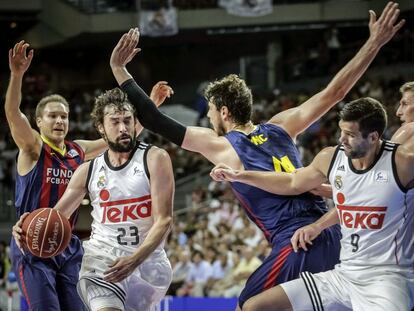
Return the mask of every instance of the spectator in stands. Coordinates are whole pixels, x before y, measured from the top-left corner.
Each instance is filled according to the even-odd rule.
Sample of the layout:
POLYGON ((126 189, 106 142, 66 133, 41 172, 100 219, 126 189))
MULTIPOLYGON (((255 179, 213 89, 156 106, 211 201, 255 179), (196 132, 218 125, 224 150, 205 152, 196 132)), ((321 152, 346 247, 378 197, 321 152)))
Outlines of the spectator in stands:
POLYGON ((211 264, 204 260, 204 255, 199 251, 194 251, 192 261, 193 264, 190 269, 188 275, 184 284, 181 288, 177 290, 177 296, 183 296, 204 297, 204 287, 208 280, 212 274, 212 268, 211 264))
POLYGON ((193 266, 193 264, 190 260, 190 255, 188 251, 180 251, 178 256, 178 260, 177 264, 173 267, 173 277, 172 282, 169 289, 167 293, 167 295, 176 295, 178 289, 182 287, 189 274, 189 273, 193 266))
POLYGON ((224 293, 224 297, 238 297, 244 287, 247 280, 250 275, 261 265, 262 261, 255 256, 252 248, 248 247, 243 247, 243 257, 235 268, 232 272, 232 279, 233 281, 228 288, 225 289, 224 293))

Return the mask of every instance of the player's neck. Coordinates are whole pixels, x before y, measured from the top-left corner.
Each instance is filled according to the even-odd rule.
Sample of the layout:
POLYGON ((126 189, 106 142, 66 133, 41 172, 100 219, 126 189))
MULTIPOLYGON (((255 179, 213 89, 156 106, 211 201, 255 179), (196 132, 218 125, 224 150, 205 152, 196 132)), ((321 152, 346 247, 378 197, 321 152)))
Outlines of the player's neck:
POLYGON ((380 152, 383 141, 382 140, 378 140, 378 141, 375 146, 376 147, 371 148, 364 157, 359 158, 355 159, 352 159, 352 163, 355 169, 360 170, 364 170, 370 167, 375 160, 379 152, 380 152))
POLYGON ((60 141, 53 141, 45 136, 41 134, 41 138, 43 142, 50 146, 53 150, 61 154, 61 155, 65 155, 66 151, 66 146, 64 142, 64 140, 60 141))
POLYGON ((254 131, 256 128, 252 121, 248 121, 248 122, 242 125, 238 124, 233 124, 229 126, 228 132, 233 131, 238 131, 243 133, 247 135, 254 131))
POLYGON ((117 152, 110 149, 108 151, 108 158, 110 162, 113 167, 117 167, 122 165, 128 161, 130 156, 130 153, 132 152, 117 152))

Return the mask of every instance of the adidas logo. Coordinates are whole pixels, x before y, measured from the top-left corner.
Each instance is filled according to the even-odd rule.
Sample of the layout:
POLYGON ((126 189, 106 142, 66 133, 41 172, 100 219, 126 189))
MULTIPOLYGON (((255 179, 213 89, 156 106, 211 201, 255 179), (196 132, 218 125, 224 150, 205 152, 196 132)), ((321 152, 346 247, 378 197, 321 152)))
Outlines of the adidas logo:
POLYGON ((345 171, 345 169, 344 165, 340 165, 342 166, 339 166, 337 170, 340 171, 345 171))

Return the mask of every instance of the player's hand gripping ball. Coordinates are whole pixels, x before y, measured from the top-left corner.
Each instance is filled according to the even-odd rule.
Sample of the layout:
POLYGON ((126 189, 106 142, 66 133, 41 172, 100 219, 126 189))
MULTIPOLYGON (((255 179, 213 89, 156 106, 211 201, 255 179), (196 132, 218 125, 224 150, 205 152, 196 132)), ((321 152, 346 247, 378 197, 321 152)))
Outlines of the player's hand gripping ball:
POLYGON ((30 213, 24 220, 22 224, 22 229, 23 243, 26 249, 27 249, 35 256, 43 258, 47 258, 55 256, 61 253, 69 244, 71 237, 71 227, 67 218, 60 214, 57 210, 50 208, 40 208, 30 213))

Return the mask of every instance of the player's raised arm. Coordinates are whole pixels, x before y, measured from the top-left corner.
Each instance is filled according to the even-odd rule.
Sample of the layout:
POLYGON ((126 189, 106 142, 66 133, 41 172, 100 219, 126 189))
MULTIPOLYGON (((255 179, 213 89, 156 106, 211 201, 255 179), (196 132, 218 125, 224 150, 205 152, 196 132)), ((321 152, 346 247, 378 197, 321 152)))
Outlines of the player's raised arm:
POLYGON ((363 74, 375 57, 382 46, 386 44, 404 24, 404 20, 397 22, 400 11, 398 8, 398 3, 389 2, 384 9, 377 21, 374 11, 369 11, 370 17, 369 25, 370 35, 368 39, 358 52, 336 75, 326 88, 321 91, 299 106, 280 113, 274 116, 269 122, 282 126, 292 138, 294 138, 322 116, 337 103, 342 100, 363 74))
POLYGON ((185 149, 203 154, 209 160, 214 163, 218 163, 219 153, 223 151, 223 145, 228 143, 223 137, 219 137, 213 130, 205 128, 195 127, 187 127, 173 119, 160 112, 148 96, 133 79, 125 67, 140 50, 137 46, 139 39, 139 32, 136 28, 123 35, 115 47, 111 55, 110 64, 113 73, 118 83, 127 94, 130 102, 134 105, 139 122, 146 128, 163 136, 163 137, 185 149))
POLYGON ((10 79, 6 95, 5 108, 6 117, 14 140, 19 149, 25 151, 36 154, 40 153, 41 141, 39 133, 32 128, 26 116, 21 112, 20 108, 22 97, 21 93, 23 76, 28 69, 33 58, 33 50, 27 51, 29 44, 22 40, 15 45, 9 52, 10 79))
POLYGON ((222 181, 239 182, 251 185, 269 192, 281 195, 294 195, 304 193, 321 185, 322 183, 327 181, 327 174, 330 163, 335 150, 335 147, 328 147, 321 151, 315 158, 310 165, 292 173, 286 173, 255 171, 234 170, 228 167, 221 165, 214 167, 210 175, 215 181, 222 181))
POLYGON ((63 195, 57 203, 54 208, 56 209, 69 219, 73 212, 78 208, 87 192, 87 179, 90 162, 86 162, 81 165, 74 173, 63 195))
POLYGON ((104 274, 107 275, 104 281, 113 282, 119 282, 132 273, 162 242, 165 239, 171 228, 173 220, 174 179, 171 161, 167 152, 161 149, 153 147, 148 153, 148 168, 150 177, 152 214, 154 219, 154 223, 149 231, 147 236, 143 242, 131 256, 122 257, 117 259, 104 274))

